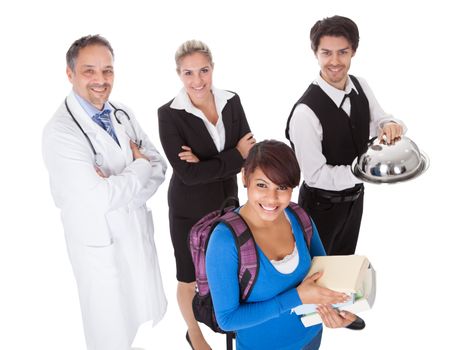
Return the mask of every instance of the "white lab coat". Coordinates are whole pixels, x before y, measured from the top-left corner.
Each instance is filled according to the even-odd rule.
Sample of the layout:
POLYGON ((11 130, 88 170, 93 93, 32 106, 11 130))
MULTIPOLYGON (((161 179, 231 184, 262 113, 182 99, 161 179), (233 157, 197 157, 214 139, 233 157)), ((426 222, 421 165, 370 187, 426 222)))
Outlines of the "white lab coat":
POLYGON ((86 138, 71 118, 63 103, 45 128, 43 135, 43 157, 49 172, 52 194, 56 204, 60 209, 69 255, 78 286, 87 346, 89 350, 125 350, 129 349, 140 324, 150 320, 155 324, 163 317, 167 304, 163 288, 153 236, 153 224, 151 211, 146 207, 146 202, 155 192, 164 179, 166 163, 139 126, 132 113, 122 105, 114 103, 116 107, 127 111, 144 146, 144 153, 152 160, 134 159, 129 144, 129 135, 133 135, 126 116, 120 125, 112 115, 112 121, 121 147, 99 126, 92 121, 71 92, 66 99, 70 110, 90 139, 96 151, 103 156, 102 172, 109 178, 102 178, 95 171, 93 153, 86 138))

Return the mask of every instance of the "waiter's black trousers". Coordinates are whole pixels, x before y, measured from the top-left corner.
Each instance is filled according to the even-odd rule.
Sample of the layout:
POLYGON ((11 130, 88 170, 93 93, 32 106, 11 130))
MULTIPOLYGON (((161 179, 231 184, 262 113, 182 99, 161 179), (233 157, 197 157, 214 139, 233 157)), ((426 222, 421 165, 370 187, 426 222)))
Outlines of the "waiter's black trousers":
POLYGON ((356 200, 338 203, 333 203, 328 199, 323 197, 313 189, 303 185, 300 190, 298 202, 301 207, 303 207, 312 218, 318 230, 321 239, 327 254, 328 255, 349 255, 355 253, 360 227, 363 209, 364 188, 356 200))

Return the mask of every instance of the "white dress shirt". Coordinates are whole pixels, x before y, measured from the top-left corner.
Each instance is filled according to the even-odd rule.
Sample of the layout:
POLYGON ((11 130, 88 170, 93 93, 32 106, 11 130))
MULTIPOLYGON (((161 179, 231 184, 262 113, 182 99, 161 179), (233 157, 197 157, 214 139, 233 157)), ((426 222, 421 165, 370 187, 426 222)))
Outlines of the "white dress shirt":
POLYGON ((234 94, 228 91, 217 89, 212 86, 212 91, 214 98, 218 119, 216 125, 212 124, 200 109, 196 108, 192 103, 184 87, 174 99, 170 106, 171 108, 183 110, 200 118, 204 123, 217 148, 218 152, 224 151, 225 139, 225 130, 222 118, 222 111, 228 100, 232 98, 234 94))
MULTIPOLYGON (((299 104, 295 109, 292 116, 289 127, 289 135, 291 140, 294 145, 297 159, 300 165, 305 182, 309 186, 326 190, 340 191, 354 186, 362 181, 354 176, 349 165, 334 166, 326 164, 326 159, 322 152, 323 129, 319 120, 313 111, 306 104, 299 104)), ((362 78, 357 78, 369 102, 370 118, 369 133, 370 137, 378 136, 379 129, 386 123, 392 121, 401 125, 405 134, 406 128, 404 124, 390 115, 384 112, 366 81, 362 78)), ((345 90, 340 90, 327 83, 320 75, 313 83, 318 85, 333 101, 339 108, 346 93, 347 95, 353 88, 358 95, 359 93, 349 76, 347 80, 345 90)), ((342 108, 350 118, 350 99, 346 98, 342 106, 342 108)))

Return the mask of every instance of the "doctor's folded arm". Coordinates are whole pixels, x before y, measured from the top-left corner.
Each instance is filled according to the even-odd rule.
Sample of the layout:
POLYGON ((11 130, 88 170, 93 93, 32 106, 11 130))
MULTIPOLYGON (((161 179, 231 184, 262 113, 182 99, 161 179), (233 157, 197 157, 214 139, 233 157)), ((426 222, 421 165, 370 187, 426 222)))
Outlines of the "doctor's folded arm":
POLYGON ((42 145, 44 161, 49 173, 51 191, 56 205, 60 210, 69 256, 77 283, 87 346, 87 350, 126 350, 130 348, 140 324, 152 320, 155 325, 164 315, 167 303, 163 288, 157 254, 154 242, 152 212, 145 204, 164 181, 167 164, 143 131, 131 111, 125 106, 108 100, 113 85, 114 75, 113 65, 114 53, 109 43, 104 37, 89 35, 76 40, 67 51, 67 75, 73 88, 44 129, 42 145))

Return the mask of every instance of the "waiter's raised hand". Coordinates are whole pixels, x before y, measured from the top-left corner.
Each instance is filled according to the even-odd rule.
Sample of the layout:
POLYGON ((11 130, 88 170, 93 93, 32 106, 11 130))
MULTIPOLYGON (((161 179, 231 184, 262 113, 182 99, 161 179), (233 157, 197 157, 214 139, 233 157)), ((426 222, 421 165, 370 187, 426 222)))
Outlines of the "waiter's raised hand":
POLYGON ((186 146, 184 145, 180 147, 185 151, 180 152, 178 155, 180 159, 185 161, 189 163, 195 163, 199 162, 199 158, 194 154, 189 146, 186 146))
POLYGON ((139 147, 132 141, 131 140, 129 141, 131 149, 133 154, 134 160, 139 159, 141 158, 149 161, 149 158, 142 154, 139 147))
POLYGON ((396 140, 402 136, 403 131, 403 127, 397 123, 393 122, 389 122, 385 124, 384 124, 383 128, 380 130, 379 139, 381 141, 385 139, 386 137, 385 142, 388 144, 393 144, 396 140))
POLYGON ((243 159, 247 159, 249 151, 251 148, 256 142, 256 141, 251 132, 249 132, 240 139, 236 146, 237 149, 240 153, 243 159))

